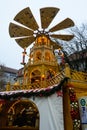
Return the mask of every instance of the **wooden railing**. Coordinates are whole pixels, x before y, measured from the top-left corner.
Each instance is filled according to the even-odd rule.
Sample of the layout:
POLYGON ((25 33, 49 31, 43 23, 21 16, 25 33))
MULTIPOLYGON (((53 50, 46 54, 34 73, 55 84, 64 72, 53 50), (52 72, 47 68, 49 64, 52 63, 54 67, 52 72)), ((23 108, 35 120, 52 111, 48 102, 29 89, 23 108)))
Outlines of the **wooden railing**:
POLYGON ((11 90, 17 90, 30 89, 35 89, 42 88, 46 88, 50 86, 54 86, 56 84, 60 83, 62 79, 63 80, 65 76, 64 70, 63 72, 62 70, 61 72, 52 77, 53 78, 48 79, 44 79, 43 81, 36 83, 29 84, 25 85, 11 85, 10 89, 11 87, 11 90))
POLYGON ((79 72, 75 70, 71 70, 70 74, 71 72, 71 79, 73 80, 77 80, 87 82, 87 73, 81 72, 79 72))
POLYGON ((30 84, 32 83, 25 85, 17 85, 19 86, 15 85, 17 86, 12 85, 10 86, 10 90, 18 90, 29 89, 27 90, 32 89, 46 88, 50 86, 54 86, 56 84, 61 83, 59 82, 65 78, 63 77, 69 77, 70 79, 79 82, 77 81, 87 82, 87 73, 81 72, 75 70, 71 70, 67 65, 66 68, 62 71, 61 72, 56 74, 56 75, 49 79, 44 79, 44 80, 37 83, 34 83, 30 84))
POLYGON ((65 75, 64 71, 62 71, 62 72, 57 74, 53 77, 51 79, 47 80, 46 81, 47 86, 52 86, 56 84, 60 83, 60 81, 64 79, 65 75))

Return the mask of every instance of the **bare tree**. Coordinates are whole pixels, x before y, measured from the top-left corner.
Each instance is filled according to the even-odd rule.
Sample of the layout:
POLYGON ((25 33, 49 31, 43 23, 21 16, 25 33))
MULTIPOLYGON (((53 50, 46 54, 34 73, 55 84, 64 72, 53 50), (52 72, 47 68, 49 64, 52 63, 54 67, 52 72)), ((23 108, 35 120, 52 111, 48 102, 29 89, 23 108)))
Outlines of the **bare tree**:
MULTIPOLYGON (((74 35, 74 37, 71 41, 67 42, 63 41, 64 42, 60 41, 60 45, 61 44, 63 48, 62 50, 65 56, 65 61, 68 62, 71 68, 84 71, 85 69, 87 72, 87 24, 82 24, 82 25, 78 27, 76 26, 72 28, 68 32, 74 35)), ((59 41, 58 42, 59 44, 59 41)))
POLYGON ((85 49, 87 49, 87 24, 83 24, 79 27, 75 26, 74 28, 71 28, 70 33, 74 35, 73 41, 72 39, 69 43, 67 42, 62 43, 63 45, 64 51, 67 47, 68 48, 67 51, 68 54, 71 54, 77 51, 81 51, 85 49))

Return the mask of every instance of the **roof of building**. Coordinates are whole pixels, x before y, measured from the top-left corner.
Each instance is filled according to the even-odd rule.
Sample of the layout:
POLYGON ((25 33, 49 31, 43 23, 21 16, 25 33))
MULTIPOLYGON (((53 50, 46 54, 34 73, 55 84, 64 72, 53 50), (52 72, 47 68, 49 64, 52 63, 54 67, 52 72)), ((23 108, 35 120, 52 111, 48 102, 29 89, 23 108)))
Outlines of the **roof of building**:
POLYGON ((13 68, 7 67, 0 65, 0 68, 5 72, 13 73, 17 73, 18 71, 18 70, 13 68))

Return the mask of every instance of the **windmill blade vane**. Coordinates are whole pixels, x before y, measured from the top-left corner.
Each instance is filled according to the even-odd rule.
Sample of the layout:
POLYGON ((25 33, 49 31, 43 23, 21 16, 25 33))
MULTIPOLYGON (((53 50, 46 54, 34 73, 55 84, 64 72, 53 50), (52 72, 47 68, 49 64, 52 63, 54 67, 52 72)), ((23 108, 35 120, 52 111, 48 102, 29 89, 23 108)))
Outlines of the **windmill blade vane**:
POLYGON ((40 11, 41 25, 42 28, 44 29, 48 27, 58 12, 60 10, 57 8, 51 7, 47 7, 45 8, 41 8, 40 11))
POLYGON ((34 29, 32 30, 37 30, 39 27, 30 9, 30 7, 29 9, 28 7, 24 9, 17 14, 14 19, 15 21, 24 25, 28 27, 29 28, 34 29))
POLYGON ((17 14, 14 18, 14 20, 18 23, 14 24, 16 23, 10 23, 9 28, 9 33, 12 38, 15 38, 16 42, 23 48, 27 47, 33 43, 36 39, 36 38, 40 37, 44 35, 50 39, 51 41, 51 45, 53 45, 53 48, 56 49, 61 48, 61 45, 57 43, 55 39, 58 39, 66 41, 72 40, 71 39, 75 36, 71 35, 54 34, 50 33, 53 32, 64 29, 74 26, 74 22, 69 18, 67 18, 62 21, 58 24, 57 24, 47 31, 44 29, 48 28, 48 27, 51 23, 57 14, 59 10, 59 8, 53 7, 45 7, 40 9, 40 13, 41 25, 42 30, 40 30, 38 25, 29 7, 28 7, 24 9, 17 14), (53 42, 52 40, 53 37, 53 42))
POLYGON ((73 35, 61 35, 54 34, 50 35, 51 37, 60 39, 66 41, 72 40, 71 39, 75 36, 73 35))
POLYGON ((61 46, 60 44, 59 46, 59 42, 58 44, 55 40, 55 42, 51 40, 50 41, 50 42, 53 47, 53 49, 63 48, 61 46))
POLYGON ((16 24, 12 23, 10 23, 9 28, 9 33, 11 37, 16 37, 29 36, 33 35, 33 31, 25 28, 16 24))
POLYGON ((33 37, 29 37, 23 38, 15 39, 19 46, 22 46, 20 47, 25 48, 26 46, 26 48, 30 45, 35 41, 35 37, 31 36, 33 37))
POLYGON ((55 26, 48 30, 51 32, 52 32, 64 29, 74 26, 74 22, 69 18, 67 18, 55 26))

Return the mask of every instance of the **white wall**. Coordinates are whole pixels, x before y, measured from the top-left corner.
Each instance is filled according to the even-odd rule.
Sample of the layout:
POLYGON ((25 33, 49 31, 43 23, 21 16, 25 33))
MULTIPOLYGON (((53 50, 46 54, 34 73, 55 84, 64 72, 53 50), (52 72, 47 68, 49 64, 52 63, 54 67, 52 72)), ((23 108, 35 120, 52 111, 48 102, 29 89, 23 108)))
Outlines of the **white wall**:
POLYGON ((63 107, 62 98, 61 96, 57 96, 57 95, 56 93, 52 95, 48 97, 35 97, 35 99, 34 101, 32 97, 29 99, 31 100, 35 103, 38 108, 40 115, 40 130, 64 130, 64 126, 63 115, 63 107))

